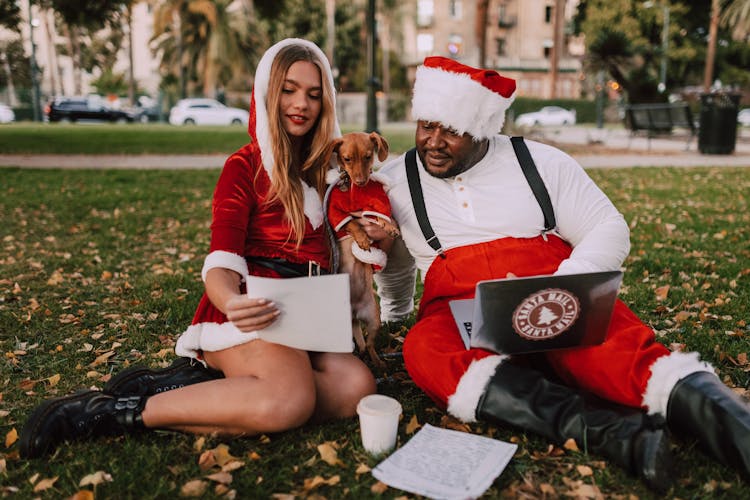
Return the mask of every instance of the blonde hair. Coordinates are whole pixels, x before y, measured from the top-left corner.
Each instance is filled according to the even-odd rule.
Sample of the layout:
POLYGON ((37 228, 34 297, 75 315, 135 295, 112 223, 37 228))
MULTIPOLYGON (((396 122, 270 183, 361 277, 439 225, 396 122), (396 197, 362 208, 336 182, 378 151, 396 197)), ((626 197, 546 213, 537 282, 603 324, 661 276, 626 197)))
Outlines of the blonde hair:
POLYGON ((326 186, 326 172, 329 165, 326 159, 326 148, 333 137, 335 125, 334 91, 326 75, 327 61, 322 61, 307 47, 295 44, 282 48, 274 59, 270 73, 266 105, 268 116, 269 132, 273 153, 273 166, 271 184, 271 194, 267 203, 279 202, 284 206, 285 216, 290 223, 298 248, 305 234, 304 194, 300 179, 316 190, 322 201, 326 186), (295 164, 290 139, 283 127, 280 111, 280 101, 283 85, 289 68, 298 61, 307 61, 318 67, 321 79, 322 92, 320 113, 314 126, 303 139, 302 156, 295 164))

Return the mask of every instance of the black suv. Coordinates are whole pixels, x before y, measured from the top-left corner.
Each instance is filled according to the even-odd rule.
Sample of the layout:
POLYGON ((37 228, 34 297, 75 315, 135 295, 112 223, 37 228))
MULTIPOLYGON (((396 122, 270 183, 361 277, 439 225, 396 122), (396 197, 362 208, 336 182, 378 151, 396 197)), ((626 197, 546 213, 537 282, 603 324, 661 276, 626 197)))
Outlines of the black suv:
POLYGON ((135 115, 126 111, 109 108, 94 100, 88 99, 84 97, 71 97, 69 98, 57 98, 47 104, 45 108, 45 114, 50 122, 67 121, 71 122, 82 121, 134 122, 137 119, 135 115))

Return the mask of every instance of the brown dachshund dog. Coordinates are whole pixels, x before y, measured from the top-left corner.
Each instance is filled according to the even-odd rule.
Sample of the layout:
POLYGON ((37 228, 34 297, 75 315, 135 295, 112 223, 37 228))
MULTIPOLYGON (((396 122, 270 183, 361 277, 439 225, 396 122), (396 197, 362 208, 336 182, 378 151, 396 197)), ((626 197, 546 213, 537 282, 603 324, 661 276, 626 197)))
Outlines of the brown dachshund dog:
POLYGON ((335 153, 341 173, 337 184, 331 191, 328 207, 328 218, 338 237, 340 253, 340 271, 350 274, 350 298, 352 309, 352 326, 354 338, 360 352, 367 350, 371 360, 382 368, 383 364, 375 349, 375 339, 381 325, 380 310, 373 286, 373 273, 386 265, 387 254, 371 241, 357 219, 361 217, 378 225, 394 238, 400 234, 391 217, 390 205, 382 185, 370 177, 375 157, 382 162, 387 158, 389 149, 387 141, 376 132, 368 133, 355 132, 346 134, 329 145, 328 159, 335 153), (365 343, 361 322, 367 331, 367 339, 365 343))

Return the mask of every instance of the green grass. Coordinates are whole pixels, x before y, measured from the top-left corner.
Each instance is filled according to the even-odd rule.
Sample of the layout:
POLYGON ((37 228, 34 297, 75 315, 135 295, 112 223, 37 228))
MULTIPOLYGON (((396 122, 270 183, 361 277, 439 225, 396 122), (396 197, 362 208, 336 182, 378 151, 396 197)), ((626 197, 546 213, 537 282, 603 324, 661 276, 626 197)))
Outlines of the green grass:
MULTIPOLYGON (((18 123, 0 126, 0 154, 125 154, 129 155, 148 154, 229 154, 249 141, 246 126, 188 126, 180 127, 162 124, 51 124, 18 123)), ((405 152, 413 143, 414 127, 392 127, 384 126, 382 132, 389 142, 393 152, 405 152)), ((344 132, 359 130, 352 126, 343 127, 344 132)))
MULTIPOLYGON (((204 498, 220 498, 216 485, 204 477, 218 470, 201 471, 196 436, 160 432, 62 445, 50 458, 28 461, 19 459, 12 435, 20 430, 30 411, 44 399, 85 387, 101 387, 106 376, 131 363, 164 364, 170 360, 175 339, 189 323, 202 290, 199 272, 208 247, 211 196, 218 170, 181 171, 43 170, 0 169, 0 357, 0 438, 0 495, 12 498, 66 498, 85 488, 78 484, 87 475, 104 470, 113 480, 94 487, 98 498, 176 498, 186 483, 199 478, 209 482, 204 498), (34 486, 49 478, 58 478, 50 488, 34 494, 34 486), (99 354, 115 352, 104 364, 93 363, 99 354)), ((750 281, 750 169, 641 169, 591 170, 591 175, 624 213, 632 228, 632 252, 626 263, 623 297, 658 333, 660 342, 702 352, 729 385, 742 388, 748 384, 748 320, 750 281), (657 290, 670 286, 665 299, 659 301, 657 290)), ((201 451, 224 445, 245 465, 231 472, 238 498, 267 498, 275 494, 318 495, 328 498, 394 498, 405 494, 392 488, 379 495, 370 489, 377 483, 369 473, 357 474, 357 467, 378 464, 361 449, 356 418, 273 435, 232 440, 207 437, 201 451), (334 441, 342 465, 331 466, 322 461, 316 446, 334 441), (318 476, 328 480, 338 475, 338 483, 305 490, 306 481, 318 476)), ((582 485, 595 485, 604 498, 654 498, 640 483, 598 457, 552 448, 546 440, 512 430, 479 424, 470 426, 472 431, 518 442, 520 450, 486 495, 491 498, 542 498, 552 488, 559 497, 571 496, 582 485)), ((667 495, 671 498, 743 498, 750 490, 734 471, 717 465, 694 448, 693 443, 679 441, 677 486, 667 495)), ((380 391, 398 398, 404 409, 399 442, 407 442, 407 423, 415 416, 420 424, 456 425, 407 379, 401 363, 392 361, 380 375, 391 375, 399 381, 383 385, 380 391)), ((394 348, 403 339, 404 327, 388 325, 382 343, 394 348)))

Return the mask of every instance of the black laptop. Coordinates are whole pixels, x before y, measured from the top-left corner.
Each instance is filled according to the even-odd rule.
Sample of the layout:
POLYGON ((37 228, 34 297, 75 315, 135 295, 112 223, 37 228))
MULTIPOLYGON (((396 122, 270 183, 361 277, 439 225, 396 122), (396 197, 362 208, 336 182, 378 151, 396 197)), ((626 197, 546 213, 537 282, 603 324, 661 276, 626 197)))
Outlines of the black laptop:
POLYGON ((450 301, 450 307, 466 348, 481 348, 504 354, 518 354, 600 344, 605 340, 614 305, 622 279, 622 271, 601 272, 552 276, 552 275, 479 281, 476 286, 475 299, 450 301))

